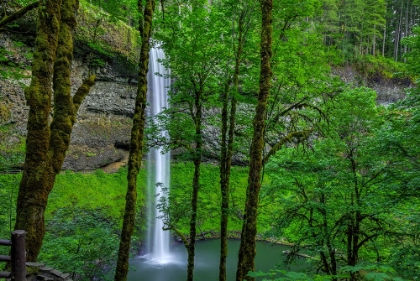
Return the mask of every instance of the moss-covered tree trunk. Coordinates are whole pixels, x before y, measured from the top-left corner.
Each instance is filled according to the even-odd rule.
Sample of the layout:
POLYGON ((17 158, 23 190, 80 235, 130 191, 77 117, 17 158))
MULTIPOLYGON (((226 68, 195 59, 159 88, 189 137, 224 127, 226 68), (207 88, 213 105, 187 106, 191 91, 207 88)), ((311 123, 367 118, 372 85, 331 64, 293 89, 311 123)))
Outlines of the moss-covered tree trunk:
POLYGON ((22 229, 26 231, 26 249, 28 261, 36 261, 38 255, 41 248, 45 231, 44 214, 47 204, 48 196, 53 187, 56 175, 60 171, 69 145, 72 128, 74 123, 78 108, 94 83, 94 76, 86 79, 73 98, 71 97, 70 76, 71 64, 73 56, 73 32, 76 25, 75 13, 78 6, 78 1, 74 0, 54 1, 46 0, 39 6, 36 42, 32 67, 32 78, 30 86, 25 89, 25 96, 29 107, 29 113, 27 127, 26 152, 24 169, 19 189, 16 213, 17 211, 15 229, 22 229), (50 115, 52 108, 52 84, 54 89, 54 107, 52 123, 50 123, 50 115))
POLYGON ((220 234, 221 238, 219 270, 219 281, 226 281, 226 262, 228 254, 228 229, 229 207, 229 191, 231 167, 233 152, 234 133, 236 117, 236 107, 237 101, 236 97, 239 81, 239 72, 244 40, 243 37, 245 12, 243 10, 239 16, 238 27, 238 46, 236 52, 235 65, 233 79, 234 95, 231 96, 231 106, 230 115, 228 114, 229 94, 229 89, 228 85, 230 81, 227 82, 223 97, 222 120, 222 130, 220 172, 221 200, 221 217, 220 234), (228 127, 228 120, 229 122, 229 130, 228 127))
POLYGON ((247 273, 254 270, 254 260, 256 253, 256 244, 255 240, 257 231, 257 214, 259 193, 261 185, 262 156, 264 145, 264 131, 267 105, 271 83, 271 76, 272 38, 272 0, 260 0, 262 15, 261 48, 261 63, 258 101, 255 116, 253 122, 254 132, 250 152, 250 165, 247 190, 246 196, 245 211, 241 236, 241 241, 238 256, 238 261, 236 277, 236 281, 251 280, 255 278, 247 277, 247 273))
POLYGON ((202 111, 203 85, 201 82, 197 90, 195 88, 194 92, 195 112, 193 117, 195 125, 195 143, 194 160, 193 158, 194 166, 194 173, 192 187, 191 208, 190 227, 189 240, 189 244, 187 248, 188 255, 187 276, 187 281, 193 281, 194 262, 195 256, 196 229, 196 225, 198 206, 198 196, 200 185, 200 170, 202 159, 202 111))
POLYGON ((15 229, 24 229, 27 233, 26 238, 27 260, 31 261, 35 261, 40 250, 45 230, 44 225, 44 212, 48 195, 46 186, 50 187, 54 179, 50 177, 53 175, 52 168, 50 164, 49 145, 50 135, 49 118, 51 110, 53 65, 55 60, 58 40, 61 1, 48 0, 41 5, 38 12, 37 37, 35 48, 33 55, 32 70, 32 78, 30 86, 25 89, 25 97, 29 106, 29 112, 27 125, 26 152, 24 170, 20 184, 17 202, 17 213, 15 229))
POLYGON ((128 164, 128 175, 127 173, 128 186, 126 196, 126 203, 122 230, 115 276, 116 281, 126 280, 128 271, 129 261, 129 252, 131 244, 131 237, 133 233, 135 225, 135 219, 137 195, 137 177, 140 168, 143 155, 142 151, 144 146, 143 140, 144 138, 145 114, 147 99, 147 77, 149 57, 149 44, 152 27, 152 21, 155 4, 155 0, 147 0, 144 8, 142 4, 142 0, 138 1, 139 12, 144 15, 142 20, 140 20, 140 34, 142 38, 142 42, 140 54, 137 97, 136 97, 133 124, 131 132, 130 149, 128 164))

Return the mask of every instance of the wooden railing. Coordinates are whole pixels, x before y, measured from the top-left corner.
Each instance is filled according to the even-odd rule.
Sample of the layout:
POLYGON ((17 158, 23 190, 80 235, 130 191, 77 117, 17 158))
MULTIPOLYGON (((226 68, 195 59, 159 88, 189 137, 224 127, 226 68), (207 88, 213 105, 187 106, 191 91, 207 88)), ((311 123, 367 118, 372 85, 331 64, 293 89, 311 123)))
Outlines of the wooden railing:
POLYGON ((0 246, 11 246, 11 256, 0 255, 0 261, 7 262, 11 264, 11 272, 4 271, 0 271, 0 278, 10 278, 15 281, 26 281, 26 263, 25 240, 25 236, 26 232, 22 230, 17 230, 12 232, 11 236, 11 240, 0 239, 0 246))

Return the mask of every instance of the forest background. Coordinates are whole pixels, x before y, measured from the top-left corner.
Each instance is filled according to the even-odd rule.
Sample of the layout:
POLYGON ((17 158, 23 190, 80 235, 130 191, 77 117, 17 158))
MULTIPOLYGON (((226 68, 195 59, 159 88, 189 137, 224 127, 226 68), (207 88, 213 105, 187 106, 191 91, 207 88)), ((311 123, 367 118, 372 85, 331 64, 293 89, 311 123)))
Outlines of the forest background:
MULTIPOLYGON (((328 274, 334 274, 342 265, 352 265, 349 271, 366 270, 415 280, 420 274, 420 254, 418 247, 420 214, 418 210, 419 162, 419 113, 417 81, 419 65, 418 2, 410 0, 394 1, 289 1, 274 1, 273 32, 272 85, 265 126, 265 165, 260 196, 258 223, 258 238, 293 243, 297 251, 305 246, 315 258, 317 267, 328 274), (374 82, 408 88, 405 92, 378 92, 368 87, 374 82), (358 72, 357 79, 350 81, 340 79, 343 69, 358 72), (348 241, 358 240, 349 248, 348 241)), ((237 100, 238 106, 233 153, 247 163, 252 131, 252 118, 258 92, 260 12, 252 1, 168 2, 156 9, 153 36, 166 52, 174 80, 172 108, 148 126, 148 146, 162 145, 180 151, 172 165, 169 205, 161 206, 172 219, 167 221, 170 227, 185 234, 190 230, 188 219, 191 181, 193 177, 194 144, 194 125, 189 108, 195 107, 190 89, 200 89, 203 111, 222 113, 224 100, 237 100), (243 47, 237 84, 232 79, 239 46, 243 47), (163 127, 170 131, 171 141, 157 138, 155 133, 163 127)), ((50 196, 46 217, 47 231, 39 259, 63 271, 71 272, 74 280, 106 278, 115 265, 124 204, 126 170, 122 168, 115 174, 106 174, 101 169, 89 174, 65 171, 59 175, 50 196)), ((77 43, 88 47, 88 63, 93 72, 105 66, 112 57, 123 55, 135 66, 139 40, 134 34, 131 51, 119 49, 100 39, 110 26, 126 26, 135 34, 139 17, 137 1, 121 1, 81 1, 85 17, 92 17, 87 26, 79 25, 76 35, 77 43)), ((2 219, 1 237, 7 237, 13 227, 16 197, 21 174, 10 173, 24 161, 25 137, 21 135, 18 144, 1 143, 1 167, 2 219)), ((197 217, 199 233, 215 236, 219 233, 221 196, 218 160, 202 165, 197 217)), ((248 172, 244 164, 232 167, 229 196, 229 235, 236 238, 241 230, 248 172)), ((8 49, 2 48, 2 79, 20 80, 31 67, 12 60, 8 49)), ((27 48, 29 61, 34 42, 26 35, 19 34, 28 27, 24 19, 1 30, 20 48, 27 48)), ((141 170, 139 185, 140 195, 133 251, 138 250, 143 239, 145 204, 144 190, 145 170, 141 170)), ((9 110, 0 95, 1 136, 14 133, 9 110)), ((205 120, 204 128, 222 128, 222 116, 215 114, 205 120)), ((10 1, 1 4, 5 14, 30 2, 25 1, 10 1)), ((28 22, 34 21, 35 13, 25 15, 28 22)))

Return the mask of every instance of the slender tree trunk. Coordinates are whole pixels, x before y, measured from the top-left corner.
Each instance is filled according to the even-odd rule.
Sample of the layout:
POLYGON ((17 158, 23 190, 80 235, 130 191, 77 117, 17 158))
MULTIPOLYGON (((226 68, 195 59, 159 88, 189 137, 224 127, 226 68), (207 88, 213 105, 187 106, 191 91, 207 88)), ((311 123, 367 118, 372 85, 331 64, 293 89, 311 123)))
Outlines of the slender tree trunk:
MULTIPOLYGON (((323 260, 324 266, 326 269, 326 274, 336 276, 337 274, 337 261, 335 255, 335 250, 332 244, 331 239, 330 230, 328 222, 327 214, 327 210, 322 208, 323 209, 319 209, 319 210, 322 215, 323 222, 322 231, 323 231, 322 236, 325 242, 324 243, 328 250, 328 254, 329 256, 330 262, 328 263, 326 255, 324 251, 321 251, 321 260, 323 260)), ((327 201, 326 197, 322 194, 320 197, 320 202, 322 206, 326 206, 327 205, 327 201)), ((338 279, 336 278, 332 278, 332 281, 336 281, 338 279)))
POLYGON ((375 32, 373 36, 372 47, 372 55, 375 56, 376 54, 376 23, 374 26, 374 32, 375 32))
POLYGON ((231 98, 231 104, 230 117, 227 113, 228 109, 229 94, 228 96, 229 89, 228 84, 226 86, 224 100, 224 104, 222 112, 222 135, 221 156, 220 177, 222 201, 221 208, 221 243, 220 252, 219 275, 219 281, 226 281, 226 261, 228 253, 227 237, 229 209, 229 191, 231 167, 233 152, 234 133, 236 118, 236 108, 237 100, 235 95, 237 94, 239 81, 239 72, 244 40, 244 22, 245 12, 242 11, 239 18, 238 27, 238 46, 235 61, 235 70, 233 78, 234 94, 231 98), (229 119, 229 131, 228 128, 228 117, 229 119))
POLYGON ((78 0, 53 1, 47 0, 40 5, 38 16, 37 35, 32 70, 32 78, 30 86, 25 89, 25 96, 30 108, 28 117, 25 166, 19 189, 17 204, 17 213, 15 229, 22 229, 26 231, 26 249, 28 261, 36 261, 38 255, 42 245, 42 240, 45 233, 44 214, 49 194, 54 186, 56 174, 60 172, 70 140, 72 130, 80 104, 94 83, 95 75, 86 79, 73 97, 71 97, 70 76, 71 64, 73 56, 73 32, 76 25, 75 13, 78 7, 78 0), (49 121, 52 107, 52 94, 51 83, 54 89, 54 108, 53 119, 50 126, 49 121))
MULTIPOLYGON (((405 32, 404 36, 406 37, 409 36, 409 10, 410 0, 407 0, 406 3, 405 21, 405 32)), ((404 44, 404 48, 403 55, 407 53, 408 49, 407 44, 404 44)), ((405 57, 404 59, 404 63, 406 61, 405 57)))
POLYGON ((143 155, 142 152, 144 145, 144 141, 145 114, 147 99, 147 77, 149 57, 149 40, 151 35, 152 25, 152 21, 155 4, 155 0, 147 0, 144 9, 142 4, 142 0, 138 0, 139 13, 144 15, 144 19, 140 21, 140 33, 142 41, 139 65, 138 84, 132 128, 131 133, 127 180, 128 184, 126 196, 126 203, 122 230, 119 248, 116 271, 114 280, 119 281, 125 281, 127 277, 129 261, 129 254, 131 243, 131 237, 133 233, 135 225, 135 219, 137 195, 137 177, 140 168, 143 155))
POLYGON ((223 102, 222 115, 221 146, 220 169, 220 177, 221 199, 221 210, 220 233, 220 251, 219 274, 219 281, 226 281, 226 261, 228 252, 227 237, 228 216, 229 212, 229 179, 227 176, 227 138, 228 116, 228 110, 229 90, 230 78, 226 82, 224 91, 222 97, 223 102))
POLYGON ((404 3, 405 2, 401 1, 400 12, 399 18, 398 25, 395 31, 394 40, 394 60, 397 61, 398 61, 399 55, 399 50, 401 35, 402 22, 404 3))
POLYGON ((264 146, 264 134, 267 104, 271 85, 271 79, 272 73, 271 68, 272 46, 272 0, 261 0, 262 20, 261 43, 261 63, 258 101, 255 115, 253 123, 254 130, 250 153, 250 165, 246 198, 245 212, 241 236, 241 241, 238 256, 238 261, 236 277, 236 281, 251 280, 255 278, 247 277, 247 273, 254 270, 254 260, 256 253, 256 243, 255 241, 257 229, 257 213, 259 193, 261 185, 261 175, 263 159, 262 154, 264 146))
POLYGON ((382 56, 385 56, 385 52, 386 38, 387 24, 386 22, 383 34, 382 50, 382 56))
MULTIPOLYGON (((353 266, 357 265, 358 259, 359 241, 361 216, 361 212, 356 210, 360 208, 360 202, 361 186, 360 186, 357 174, 357 163, 355 159, 356 155, 353 154, 353 150, 350 148, 349 157, 353 176, 354 188, 354 192, 351 196, 351 210, 356 209, 355 211, 351 211, 350 215, 350 220, 348 228, 349 229, 348 234, 348 265, 353 266)), ((350 281, 356 281, 358 273, 350 273, 350 281)))
POLYGON ((200 186, 200 169, 202 158, 202 135, 201 131, 202 123, 202 106, 203 86, 200 82, 199 90, 195 90, 194 96, 195 100, 195 112, 194 116, 195 128, 195 144, 194 167, 195 168, 192 186, 191 210, 190 225, 190 233, 188 249, 187 281, 193 281, 194 262, 195 254, 196 227, 197 223, 198 199, 198 194, 200 186))

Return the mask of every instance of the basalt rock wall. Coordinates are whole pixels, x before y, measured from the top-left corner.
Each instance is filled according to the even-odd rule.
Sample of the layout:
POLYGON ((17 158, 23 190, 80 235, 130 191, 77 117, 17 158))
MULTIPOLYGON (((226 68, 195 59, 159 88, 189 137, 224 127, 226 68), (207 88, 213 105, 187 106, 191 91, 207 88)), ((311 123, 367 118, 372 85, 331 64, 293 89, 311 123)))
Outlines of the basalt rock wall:
MULTIPOLYGON (((135 78, 137 74, 135 70, 128 71, 132 66, 122 64, 120 59, 115 61, 111 58, 105 62, 104 66, 89 70, 84 52, 77 49, 73 63, 71 83, 73 93, 82 83, 83 79, 87 77, 90 71, 97 75, 96 83, 80 108, 77 120, 73 130, 70 147, 62 169, 81 170, 91 170, 99 168, 109 169, 108 165, 118 162, 124 162, 127 158, 134 103, 137 86, 135 78)), ((30 83, 30 71, 23 69, 21 78, 0 79, 0 107, 1 125, 7 127, 8 134, 1 134, 2 140, 10 146, 16 145, 26 134, 26 124, 29 108, 26 104, 23 88, 30 83)), ((25 55, 32 51, 27 47, 18 47, 4 34, 0 39, 0 45, 8 50, 8 56, 10 60, 20 64, 20 66, 30 65, 30 57, 25 55)))
MULTIPOLYGON (((71 144, 62 168, 68 170, 83 171, 101 168, 108 172, 113 172, 126 163, 128 154, 130 133, 137 85, 137 72, 130 63, 119 56, 107 58, 101 66, 89 69, 87 61, 89 50, 83 43, 77 42, 75 50, 75 58, 73 62, 71 84, 74 92, 91 71, 97 75, 96 83, 81 106, 76 123, 73 130, 71 144)), ((30 83, 30 70, 22 70, 22 77, 18 78, 0 79, 0 123, 8 128, 6 134, 0 134, 1 142, 6 143, 10 146, 17 145, 26 134, 26 122, 29 108, 26 104, 23 88, 30 83)), ((333 71, 346 82, 354 84, 355 86, 366 85, 376 90, 378 94, 378 100, 383 103, 392 102, 402 97, 408 81, 399 81, 395 83, 391 80, 377 79, 373 75, 367 82, 363 82, 363 76, 354 68, 349 65, 333 71)), ((0 35, 0 46, 7 50, 7 56, 9 60, 29 69, 31 60, 29 55, 32 50, 28 47, 17 46, 7 35, 0 35)), ((219 157, 219 128, 208 123, 203 135, 205 142, 205 149, 204 154, 207 161, 217 162, 219 157)), ((236 164, 246 164, 246 150, 249 145, 245 139, 242 153, 235 155, 234 160, 236 164)), ((218 118, 218 109, 213 109, 203 115, 212 118, 218 118)), ((253 107, 243 105, 243 110, 252 115, 253 107)))

